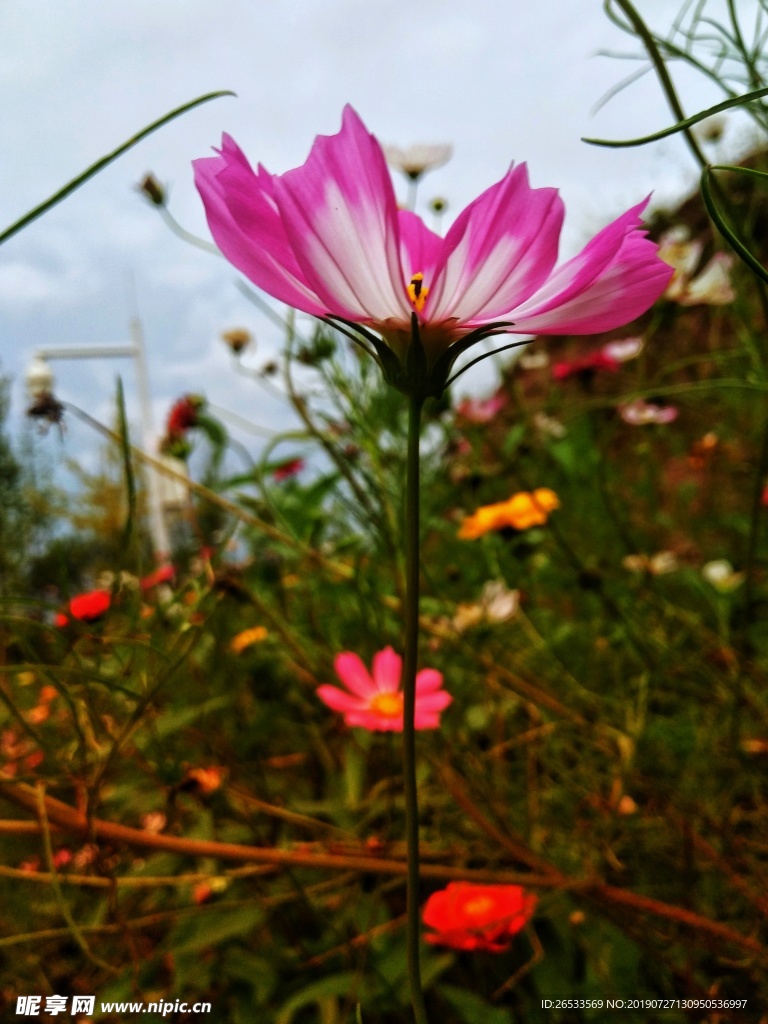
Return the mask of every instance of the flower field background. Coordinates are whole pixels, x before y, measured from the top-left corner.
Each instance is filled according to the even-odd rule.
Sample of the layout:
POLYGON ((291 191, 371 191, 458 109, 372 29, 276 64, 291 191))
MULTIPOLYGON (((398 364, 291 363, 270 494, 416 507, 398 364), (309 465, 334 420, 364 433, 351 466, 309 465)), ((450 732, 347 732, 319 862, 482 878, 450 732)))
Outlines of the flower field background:
MULTIPOLYGON (((426 404, 422 432, 420 645, 415 714, 421 846, 422 972, 429 1019, 445 1024, 610 1021, 606 999, 747 1000, 751 1020, 767 1020, 768 652, 768 396, 765 152, 728 173, 704 170, 701 195, 648 221, 650 234, 675 272, 662 298, 633 324, 593 337, 543 337, 497 359, 499 388, 483 398, 463 398, 460 385, 426 404), (707 212, 748 250, 737 261, 707 212), (541 1007, 557 998, 593 1000, 590 1009, 541 1007)), ((343 332, 289 312, 274 323, 285 343, 282 365, 261 365, 248 330, 222 325, 222 371, 252 374, 255 411, 263 388, 279 392, 301 426, 250 448, 229 438, 227 415, 210 409, 203 393, 181 396, 168 413, 163 452, 191 469, 172 517, 174 556, 158 566, 151 558, 143 477, 152 461, 131 447, 119 392, 114 427, 94 424, 104 438, 104 471, 83 479, 77 502, 54 493, 0 435, 0 597, 0 1008, 12 1016, 18 995, 98 995, 98 1001, 209 1000, 213 1014, 171 1019, 292 1024, 390 1024, 411 1019, 406 977, 402 653, 406 568, 403 554, 406 403, 343 332)), ((722 1022, 735 1019, 731 1010, 622 1013, 623 1019, 722 1022)), ((45 428, 81 412, 48 396, 29 410, 45 428)), ((148 177, 141 189, 170 218, 162 188, 148 177)), ((428 293, 417 273, 407 294, 420 312, 428 293)), ((761 87, 756 61, 741 86, 761 87)))

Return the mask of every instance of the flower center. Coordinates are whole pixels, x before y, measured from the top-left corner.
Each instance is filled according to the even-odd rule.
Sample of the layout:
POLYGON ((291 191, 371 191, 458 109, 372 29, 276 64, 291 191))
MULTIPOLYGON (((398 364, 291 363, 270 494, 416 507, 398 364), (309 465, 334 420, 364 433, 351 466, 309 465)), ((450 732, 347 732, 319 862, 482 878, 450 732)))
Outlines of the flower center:
POLYGON ((409 296, 414 307, 417 312, 421 312, 423 308, 429 293, 429 288, 423 285, 423 274, 420 272, 413 275, 407 289, 409 296))
POLYGON ((473 917, 486 914, 494 905, 494 900, 488 896, 478 896, 467 901, 464 908, 467 914, 473 917))
POLYGON ((369 705, 369 710, 384 717, 396 718, 402 716, 403 712, 403 697, 402 693, 380 693, 372 698, 369 705))

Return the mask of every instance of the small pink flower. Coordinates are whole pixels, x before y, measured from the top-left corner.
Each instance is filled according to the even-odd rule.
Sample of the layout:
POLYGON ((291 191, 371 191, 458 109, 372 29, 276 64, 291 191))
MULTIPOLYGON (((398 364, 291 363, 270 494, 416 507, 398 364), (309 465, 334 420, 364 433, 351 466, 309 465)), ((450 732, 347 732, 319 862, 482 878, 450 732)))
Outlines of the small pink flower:
POLYGON ((499 392, 489 398, 485 399, 476 399, 468 398, 461 401, 457 406, 456 411, 462 418, 472 423, 481 424, 491 421, 506 405, 508 400, 504 392, 499 392))
POLYGON ((647 402, 642 399, 637 399, 631 403, 621 406, 619 411, 622 420, 630 425, 639 426, 653 424, 667 424, 672 422, 677 418, 679 411, 675 406, 663 406, 647 402))
MULTIPOLYGON (((334 665, 337 674, 349 693, 330 685, 320 686, 317 691, 319 698, 329 707, 342 713, 346 724, 374 731, 403 731, 403 694, 401 690, 402 659, 390 646, 374 655, 372 676, 357 654, 349 652, 340 653, 336 658, 334 665)), ((426 668, 416 675, 415 729, 434 729, 440 726, 440 713, 452 702, 452 697, 442 688, 443 678, 441 672, 426 668)))
POLYGON ((412 339, 412 318, 415 313, 429 366, 471 334, 473 343, 490 334, 589 334, 612 330, 644 313, 665 290, 673 270, 658 258, 656 244, 646 238, 641 216, 649 200, 642 200, 600 231, 578 255, 555 269, 565 205, 554 188, 530 188, 526 165, 514 166, 459 214, 444 238, 431 231, 414 212, 399 210, 382 148, 350 106, 345 107, 340 133, 317 138, 304 166, 275 176, 259 165, 255 171, 234 141, 225 134, 217 156, 194 161, 195 177, 213 237, 224 255, 249 279, 273 297, 307 313, 374 329, 403 365, 412 339))
POLYGON ((619 369, 620 361, 601 349, 593 352, 556 363, 552 368, 552 377, 556 380, 562 380, 574 376, 592 376, 599 371, 615 372, 619 369))

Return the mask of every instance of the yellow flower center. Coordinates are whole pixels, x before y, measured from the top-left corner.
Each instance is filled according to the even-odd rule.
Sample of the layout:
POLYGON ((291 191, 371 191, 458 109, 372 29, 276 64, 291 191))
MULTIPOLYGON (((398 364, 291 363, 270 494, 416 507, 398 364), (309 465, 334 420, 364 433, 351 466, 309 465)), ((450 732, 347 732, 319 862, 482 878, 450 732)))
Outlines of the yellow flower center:
POLYGON ((403 710, 403 697, 402 693, 381 693, 372 698, 369 705, 369 710, 384 717, 396 718, 402 716, 403 710))
POLYGON ((417 312, 421 312, 423 308, 429 293, 429 288, 423 285, 423 274, 419 272, 413 275, 407 289, 409 296, 414 307, 417 312))
POLYGON ((494 905, 494 900, 488 896, 478 896, 467 901, 464 908, 467 914, 471 916, 481 916, 487 913, 494 905))

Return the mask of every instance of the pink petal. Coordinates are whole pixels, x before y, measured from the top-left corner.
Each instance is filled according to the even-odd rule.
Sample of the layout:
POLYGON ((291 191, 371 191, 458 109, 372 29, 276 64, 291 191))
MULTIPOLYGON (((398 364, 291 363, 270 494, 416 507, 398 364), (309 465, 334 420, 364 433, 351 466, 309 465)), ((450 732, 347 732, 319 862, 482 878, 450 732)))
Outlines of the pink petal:
POLYGON ((441 257, 444 244, 443 239, 426 227, 419 216, 409 211, 399 209, 398 217, 400 236, 400 249, 403 274, 406 283, 410 282, 414 275, 418 273, 423 274, 425 287, 429 287, 435 276, 435 269, 441 257))
POLYGON ((658 247, 644 236, 640 214, 647 204, 647 199, 609 224, 575 257, 554 273, 542 288, 521 307, 510 314, 515 323, 514 333, 562 334, 586 334, 603 332, 627 323, 648 309, 662 294, 672 275, 672 269, 657 257, 658 247))
POLYGON ((345 720, 346 724, 352 727, 360 727, 365 728, 371 731, 394 731, 399 732, 403 731, 403 724, 402 717, 398 718, 393 718, 390 716, 380 716, 372 712, 357 712, 345 716, 345 720))
POLYGON ((203 201, 209 226, 215 242, 229 261, 245 274, 251 281, 277 299, 313 315, 322 315, 327 311, 307 283, 288 242, 274 199, 274 179, 261 166, 256 176, 236 143, 225 133, 220 156, 193 161, 195 182, 203 201))
POLYGON ((414 727, 416 730, 435 729, 439 728, 440 724, 439 714, 433 713, 424 713, 417 710, 414 719, 414 727))
POLYGON ((420 671, 416 677, 416 691, 417 695, 424 694, 438 690, 442 687, 443 681, 443 676, 439 671, 427 668, 420 671))
POLYGON ((353 693, 367 701, 379 692, 367 669, 358 655, 351 652, 343 652, 338 655, 333 663, 337 675, 344 685, 353 693))
POLYGON ((275 179, 275 194, 287 237, 302 268, 305 279, 331 313, 357 321, 383 321, 394 316, 409 320, 411 309, 401 271, 397 208, 393 188, 381 148, 349 105, 344 110, 342 128, 338 136, 317 136, 306 164, 275 179))
POLYGON ((554 188, 531 189, 524 164, 510 170, 504 179, 484 192, 461 213, 447 234, 444 245, 445 259, 434 283, 424 282, 432 287, 425 308, 425 318, 436 322, 456 316, 465 324, 473 325, 504 318, 511 309, 525 300, 545 282, 555 263, 565 207, 554 188))
POLYGON ((445 709, 453 700, 452 696, 442 689, 441 691, 417 696, 416 707, 417 713, 440 711, 445 709))
POLYGON ((380 693, 393 693, 399 691, 402 671, 402 659, 394 650, 390 645, 373 657, 373 680, 376 690, 380 693))
POLYGON ((344 714, 358 712, 365 703, 359 697, 352 696, 333 686, 328 685, 324 685, 317 688, 317 696, 329 707, 344 714))

